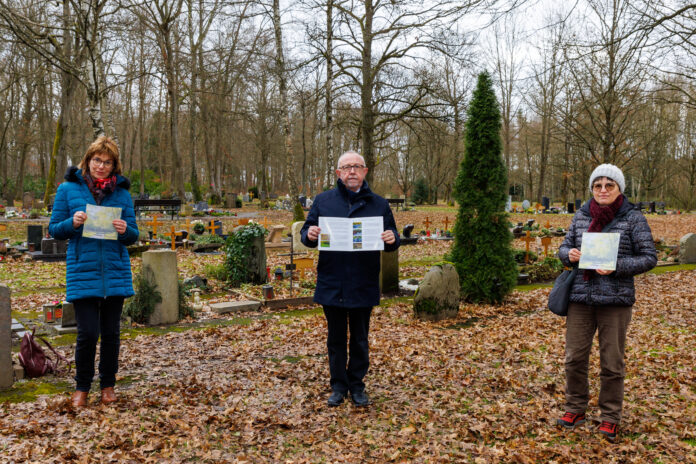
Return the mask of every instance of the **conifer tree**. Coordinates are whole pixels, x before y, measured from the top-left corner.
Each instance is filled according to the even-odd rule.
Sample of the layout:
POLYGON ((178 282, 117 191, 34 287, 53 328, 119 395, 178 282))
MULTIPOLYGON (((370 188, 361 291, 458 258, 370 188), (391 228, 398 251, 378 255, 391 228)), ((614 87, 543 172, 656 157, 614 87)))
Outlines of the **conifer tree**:
POLYGON ((462 298, 468 301, 499 304, 517 283, 517 268, 511 247, 512 235, 508 228, 507 214, 504 210, 506 201, 507 174, 501 154, 501 141, 500 137, 501 121, 499 108, 489 73, 480 73, 468 112, 465 136, 465 151, 454 186, 454 195, 459 205, 459 209, 454 229, 455 241, 449 258, 455 265, 460 277, 462 298))

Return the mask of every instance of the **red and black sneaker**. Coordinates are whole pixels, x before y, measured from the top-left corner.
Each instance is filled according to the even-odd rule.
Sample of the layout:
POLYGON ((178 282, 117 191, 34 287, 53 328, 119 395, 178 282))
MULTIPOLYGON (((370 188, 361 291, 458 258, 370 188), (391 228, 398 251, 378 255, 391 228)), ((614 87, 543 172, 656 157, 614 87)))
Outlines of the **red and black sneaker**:
POLYGON ((602 421, 602 422, 599 428, 599 432, 604 435, 607 440, 613 443, 615 441, 617 434, 617 424, 606 421, 602 421))
POLYGON ((562 426, 568 429, 572 429, 586 422, 586 418, 585 413, 578 413, 566 412, 563 417, 557 420, 557 425, 562 426))

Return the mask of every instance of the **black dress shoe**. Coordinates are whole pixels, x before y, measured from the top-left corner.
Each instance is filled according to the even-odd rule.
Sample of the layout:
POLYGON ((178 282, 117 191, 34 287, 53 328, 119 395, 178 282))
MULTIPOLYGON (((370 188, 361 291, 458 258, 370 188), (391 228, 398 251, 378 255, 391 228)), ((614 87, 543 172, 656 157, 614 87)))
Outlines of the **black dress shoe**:
POLYGON ((354 405, 360 407, 364 407, 368 405, 369 403, 369 399, 367 395, 364 391, 359 391, 357 392, 351 392, 351 398, 354 405))
POLYGON ((329 398, 327 402, 330 407, 336 407, 343 403, 343 402, 345 398, 346 394, 339 391, 333 391, 329 398))

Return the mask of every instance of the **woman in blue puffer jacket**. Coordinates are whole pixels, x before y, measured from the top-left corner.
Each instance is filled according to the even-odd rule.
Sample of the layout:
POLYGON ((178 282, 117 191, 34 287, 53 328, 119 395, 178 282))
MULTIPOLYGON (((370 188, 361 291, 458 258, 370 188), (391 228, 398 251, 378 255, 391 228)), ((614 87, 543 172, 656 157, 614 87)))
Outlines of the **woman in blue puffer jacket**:
POLYGON ((66 299, 74 304, 78 331, 75 354, 76 370, 76 390, 72 397, 72 404, 76 407, 85 406, 95 369, 96 346, 101 334, 99 371, 102 403, 109 404, 117 400, 114 390, 120 344, 120 321, 124 298, 134 295, 129 255, 126 247, 137 240, 139 233, 135 218, 132 199, 129 191, 130 181, 120 175, 122 170, 118 148, 112 139, 103 136, 96 139, 89 147, 78 167, 70 167, 57 191, 49 227, 49 234, 57 239, 69 240, 67 255, 66 288, 66 299), (113 220, 112 224, 117 234, 117 240, 106 240, 83 237, 83 225, 87 219, 86 208, 88 204, 121 208, 121 218, 113 220))
POLYGON ((589 357, 595 332, 598 333, 601 383, 598 402, 601 413, 599 432, 612 442, 616 439, 618 424, 621 418, 624 389, 625 366, 624 355, 626 338, 635 299, 634 276, 649 270, 657 264, 657 256, 650 228, 643 214, 633 206, 623 194, 625 187, 624 175, 618 167, 610 164, 602 164, 591 173, 589 187, 594 197, 576 213, 559 252, 559 257, 566 266, 577 265, 582 254, 583 236, 585 232, 617 233, 620 237, 615 270, 581 269, 575 280, 570 294, 566 326, 565 370, 566 374, 566 403, 564 416, 557 420, 558 425, 571 429, 585 422, 589 396, 588 371, 589 357))

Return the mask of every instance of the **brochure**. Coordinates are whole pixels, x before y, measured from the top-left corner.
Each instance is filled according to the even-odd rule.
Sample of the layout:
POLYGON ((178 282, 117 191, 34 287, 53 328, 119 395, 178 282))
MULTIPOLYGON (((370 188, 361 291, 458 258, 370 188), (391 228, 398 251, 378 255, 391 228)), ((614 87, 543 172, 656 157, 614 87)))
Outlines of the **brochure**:
POLYGON ((616 267, 620 237, 620 233, 596 233, 584 232, 582 238, 581 256, 579 264, 579 269, 589 269, 616 270, 616 267))
POLYGON ((122 208, 116 207, 108 207, 86 204, 86 210, 87 218, 84 224, 82 236, 88 238, 110 240, 117 240, 118 235, 112 223, 114 219, 120 219, 122 208))
POLYGON ((331 217, 319 217, 319 226, 321 230, 319 238, 318 250, 322 251, 371 251, 384 250, 384 242, 381 237, 383 230, 383 218, 379 216, 377 217, 345 218, 331 217))

